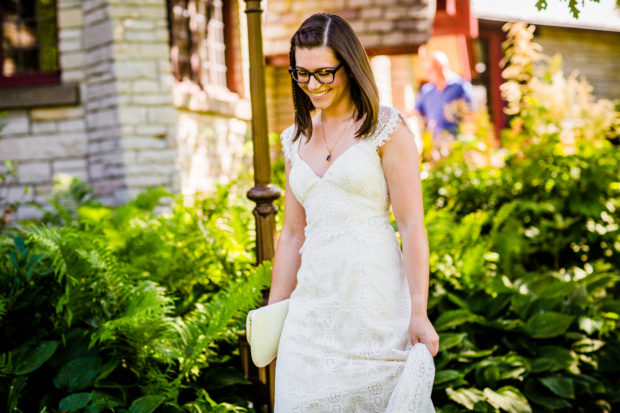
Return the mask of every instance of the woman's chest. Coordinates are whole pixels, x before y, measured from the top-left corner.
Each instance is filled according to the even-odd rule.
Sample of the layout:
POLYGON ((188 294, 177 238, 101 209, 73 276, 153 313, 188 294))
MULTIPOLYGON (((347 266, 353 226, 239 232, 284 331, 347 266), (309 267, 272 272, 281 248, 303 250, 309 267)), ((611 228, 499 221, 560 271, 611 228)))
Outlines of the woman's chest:
POLYGON ((382 205, 387 195, 387 187, 380 158, 376 151, 368 142, 362 141, 347 148, 324 169, 320 175, 298 152, 295 157, 289 177, 291 187, 298 200, 303 204, 310 196, 335 198, 360 197, 382 205))

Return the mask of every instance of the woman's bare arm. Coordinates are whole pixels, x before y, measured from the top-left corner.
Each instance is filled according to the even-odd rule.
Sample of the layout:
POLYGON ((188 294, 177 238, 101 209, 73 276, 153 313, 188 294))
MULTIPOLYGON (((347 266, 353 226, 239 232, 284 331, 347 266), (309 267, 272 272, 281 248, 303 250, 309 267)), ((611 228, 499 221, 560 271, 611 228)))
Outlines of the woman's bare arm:
POLYGON ((386 177, 392 206, 402 242, 404 267, 408 282, 411 299, 411 317, 410 334, 412 343, 421 342, 427 345, 431 354, 436 355, 438 348, 438 337, 427 317, 427 310, 429 279, 429 253, 427 236, 424 224, 424 219, 419 156, 413 135, 403 122, 393 134, 391 138, 381 149, 383 170, 386 177))
POLYGON ((301 259, 299 251, 305 239, 305 235, 304 230, 306 223, 305 211, 294 195, 289 184, 290 165, 288 161, 285 162, 286 182, 286 192, 284 210, 284 215, 282 228, 276 244, 275 254, 273 264, 272 279, 268 303, 271 304, 289 298, 297 283, 297 272, 301 263, 301 259))

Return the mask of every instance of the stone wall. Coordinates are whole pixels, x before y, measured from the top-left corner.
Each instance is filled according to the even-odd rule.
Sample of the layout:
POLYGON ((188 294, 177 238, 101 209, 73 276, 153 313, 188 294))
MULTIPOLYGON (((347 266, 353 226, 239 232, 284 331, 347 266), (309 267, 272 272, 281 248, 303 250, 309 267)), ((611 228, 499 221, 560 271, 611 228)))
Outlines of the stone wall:
MULTIPOLYGON (((247 85, 241 73, 248 65, 239 49, 242 44, 241 30, 246 28, 236 2, 232 9, 234 26, 229 33, 227 46, 234 61, 230 78, 240 94, 225 89, 201 88, 176 82, 172 77, 165 0, 57 0, 58 16, 59 60, 63 84, 77 85, 80 98, 75 105, 52 107, 36 106, 10 109, 0 122, 6 124, 0 135, 0 160, 10 159, 19 163, 18 176, 0 196, 12 200, 45 202, 44 196, 51 188, 53 176, 63 171, 91 183, 97 196, 106 204, 120 204, 151 186, 161 186, 188 194, 198 191, 212 191, 215 184, 227 181, 252 162, 248 149, 250 108, 249 101, 239 96, 246 95, 247 85), (28 185, 33 190, 23 193, 28 185)), ((18 211, 17 219, 39 217, 41 212, 25 204, 18 211)), ((26 93, 32 88, 22 88, 18 93, 26 93)))
MULTIPOLYGON (((78 51, 85 56, 84 71, 73 73, 67 73, 72 81, 80 82, 83 89, 83 103, 87 128, 87 141, 88 147, 87 158, 88 180, 93 187, 96 195, 106 204, 114 204, 122 202, 126 199, 126 183, 124 179, 124 168, 120 143, 121 136, 120 111, 114 66, 114 43, 108 5, 105 1, 95 0, 88 0, 83 2, 70 2, 72 7, 68 12, 73 14, 74 18, 81 15, 83 23, 80 35, 82 51, 78 51)), ((61 70, 64 77, 67 69, 61 61, 61 70)), ((66 30, 62 23, 59 29, 61 33, 66 30)))
MULTIPOLYGON (((81 104, 71 106, 22 108, 8 111, 8 115, 0 120, 5 126, 0 135, 0 157, 2 161, 11 160, 17 163, 18 176, 7 188, 4 197, 10 200, 46 202, 44 196, 51 189, 52 177, 58 173, 64 172, 85 180, 91 179, 88 164, 89 145, 88 136, 87 111, 83 100, 81 104), (28 186, 31 191, 25 195, 24 190, 28 186)), ((84 18, 81 0, 58 0, 58 41, 59 63, 62 68, 62 82, 67 84, 79 82, 79 94, 83 99, 87 91, 87 73, 86 54, 83 41, 84 37, 84 18)), ((41 212, 32 206, 24 205, 19 209, 17 219, 40 216, 41 212)))
POLYGON ((179 128, 177 138, 179 155, 178 160, 178 165, 180 169, 181 192, 188 197, 197 192, 208 193, 212 191, 216 185, 228 182, 232 178, 247 173, 251 167, 251 156, 250 133, 247 121, 232 117, 228 117, 212 114, 205 114, 187 111, 181 111, 179 119, 179 128))
POLYGON ((287 55, 290 47, 290 37, 304 20, 315 12, 324 11, 339 15, 347 20, 358 35, 365 48, 391 49, 401 49, 410 48, 410 52, 428 39, 435 10, 435 2, 427 0, 314 0, 310 8, 308 2, 285 0, 268 0, 264 23, 264 49, 266 55, 287 55))
POLYGON ((118 121, 120 128, 120 137, 121 159, 128 198, 133 197, 149 187, 162 186, 177 192, 180 187, 179 175, 175 164, 177 156, 176 139, 177 110, 172 104, 172 79, 169 51, 166 0, 109 0, 108 10, 109 18, 104 18, 100 24, 109 26, 107 33, 112 36, 112 50, 114 61, 112 65, 107 65, 103 68, 105 73, 114 77, 116 98, 118 102, 118 121))
POLYGON ((620 66, 620 33, 579 29, 572 29, 544 26, 537 26, 535 41, 542 45, 544 54, 551 56, 557 53, 561 53, 563 60, 563 71, 566 76, 575 70, 584 75, 589 83, 594 87, 594 94, 600 98, 615 99, 620 98, 620 84, 619 80, 620 66))
MULTIPOLYGON (((88 179, 86 156, 87 156, 87 143, 85 132, 84 110, 80 107, 62 107, 58 108, 23 110, 12 111, 5 117, 0 120, 5 126, 1 133, 0 152, 2 160, 11 160, 17 163, 17 178, 9 180, 10 184, 0 196, 10 200, 26 202, 35 201, 46 204, 43 194, 51 189, 52 176, 61 172, 69 173, 82 179, 88 179), (25 192, 28 186, 29 192, 25 192)), ((19 210, 19 218, 41 216, 40 212, 32 206, 24 205, 19 210)), ((4 162, 0 166, 0 171, 6 170, 4 162)))

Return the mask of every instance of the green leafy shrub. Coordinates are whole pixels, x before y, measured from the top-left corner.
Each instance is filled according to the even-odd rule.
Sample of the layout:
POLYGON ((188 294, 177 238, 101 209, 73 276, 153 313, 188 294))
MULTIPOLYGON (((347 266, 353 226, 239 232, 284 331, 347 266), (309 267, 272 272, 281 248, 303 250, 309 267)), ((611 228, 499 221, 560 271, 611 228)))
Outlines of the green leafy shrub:
MULTIPOLYGON (((270 278, 270 264, 254 268, 251 251, 251 215, 242 202, 232 196, 230 187, 222 187, 214 197, 189 201, 178 198, 169 212, 157 215, 154 210, 166 193, 159 190, 145 192, 124 206, 113 208, 102 206, 90 197, 89 192, 71 190, 55 194, 55 213, 46 214, 48 224, 65 223, 62 227, 42 226, 19 230, 14 239, 2 238, 0 242, 0 374, 0 401, 10 412, 51 411, 87 412, 182 412, 245 411, 249 406, 249 383, 238 370, 237 338, 244 325, 245 314, 258 303, 270 278)), ((74 182, 67 187, 84 188, 83 184, 74 182)))
POLYGON ((563 78, 557 57, 546 64, 541 61, 538 48, 530 44, 533 29, 513 24, 509 28, 508 57, 516 56, 504 77, 512 80, 504 87, 512 117, 511 128, 504 131, 502 148, 494 148, 475 134, 457 142, 449 156, 433 166, 423 183, 426 224, 430 245, 431 293, 429 311, 441 338, 433 400, 441 412, 479 411, 536 412, 564 411, 585 412, 609 412, 619 407, 620 339, 617 326, 620 318, 618 287, 620 260, 620 179, 620 153, 614 145, 614 108, 610 102, 594 100, 585 81, 574 76, 563 78))
MULTIPOLYGON (((534 52, 514 74, 511 127, 502 134, 502 148, 494 149, 480 133, 457 141, 450 156, 425 169, 424 201, 430 249, 431 286, 428 311, 441 337, 433 399, 439 412, 547 412, 552 411, 609 412, 619 408, 620 340, 617 326, 620 316, 618 289, 620 247, 619 214, 620 202, 619 161, 613 105, 593 100, 582 80, 561 75, 557 59, 535 71, 534 52)), ((66 411, 173 412, 237 411, 248 406, 246 381, 235 368, 237 334, 242 328, 244 312, 256 303, 269 278, 269 266, 253 269, 251 207, 233 187, 221 188, 215 197, 175 203, 171 211, 160 216, 152 212, 167 194, 150 190, 123 207, 111 208, 96 204, 82 183, 67 180, 64 191, 55 193, 55 212, 45 215, 46 223, 64 227, 14 231, 18 236, 0 238, 0 402, 10 411, 66 411)), ((277 183, 284 188, 284 165, 281 159, 274 164, 277 183)), ((515 31, 510 35, 520 39, 521 52, 527 52, 528 35, 515 31)))
MULTIPOLYGON (((12 217, 21 205, 32 204, 32 202, 25 201, 21 198, 31 192, 31 187, 26 185, 20 197, 16 198, 14 194, 10 200, 8 196, 11 186, 16 182, 17 172, 17 163, 10 160, 5 160, 3 166, 0 166, 0 234, 2 234, 10 222, 12 217)), ((4 112, 0 112, 0 118, 6 113, 4 112)), ((0 132, 4 125, 0 123, 0 132)))
POLYGON ((460 218, 446 210, 432 211, 426 216, 431 252, 431 292, 429 312, 440 335, 440 352, 436 359, 437 371, 433 399, 442 412, 465 411, 499 411, 518 412, 563 410, 588 412, 609 411, 620 399, 616 383, 620 364, 620 339, 617 329, 620 307, 617 289, 619 275, 616 267, 605 260, 589 262, 582 267, 565 267, 555 271, 543 266, 528 273, 511 274, 500 253, 494 252, 494 239, 505 230, 498 223, 502 216, 479 211, 460 218))

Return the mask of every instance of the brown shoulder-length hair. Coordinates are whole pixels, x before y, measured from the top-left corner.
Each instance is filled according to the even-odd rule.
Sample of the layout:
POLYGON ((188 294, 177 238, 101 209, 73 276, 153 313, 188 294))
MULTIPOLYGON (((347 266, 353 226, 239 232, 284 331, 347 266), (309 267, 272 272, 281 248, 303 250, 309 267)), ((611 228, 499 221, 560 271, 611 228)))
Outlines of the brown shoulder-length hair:
MULTIPOLYGON (((295 54, 296 47, 310 48, 326 46, 332 49, 350 78, 350 91, 352 99, 356 107, 355 115, 357 121, 364 119, 356 133, 356 137, 365 137, 374 131, 377 123, 379 106, 379 95, 368 57, 359 39, 351 27, 342 17, 327 13, 316 13, 305 20, 292 37, 289 57, 291 69, 296 67, 295 54)), ((296 133, 293 142, 302 134, 310 139, 312 132, 312 122, 310 112, 315 109, 310 99, 295 81, 291 79, 295 115, 296 133)))

